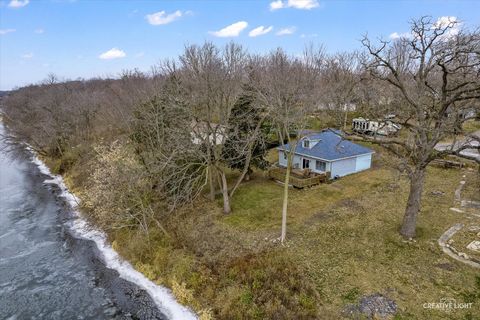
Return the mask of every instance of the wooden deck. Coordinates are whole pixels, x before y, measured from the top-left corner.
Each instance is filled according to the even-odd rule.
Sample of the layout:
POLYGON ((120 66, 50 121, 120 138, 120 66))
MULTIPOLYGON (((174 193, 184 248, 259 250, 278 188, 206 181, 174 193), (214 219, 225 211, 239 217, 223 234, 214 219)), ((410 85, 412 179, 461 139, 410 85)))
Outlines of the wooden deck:
MULTIPOLYGON (((289 184, 297 188, 303 188, 308 187, 322 183, 327 182, 329 178, 329 173, 320 174, 311 172, 309 173, 302 170, 296 169, 292 169, 289 180, 289 184)), ((285 179, 286 168, 278 167, 273 167, 268 172, 268 176, 272 179, 276 180, 283 183, 285 179)))

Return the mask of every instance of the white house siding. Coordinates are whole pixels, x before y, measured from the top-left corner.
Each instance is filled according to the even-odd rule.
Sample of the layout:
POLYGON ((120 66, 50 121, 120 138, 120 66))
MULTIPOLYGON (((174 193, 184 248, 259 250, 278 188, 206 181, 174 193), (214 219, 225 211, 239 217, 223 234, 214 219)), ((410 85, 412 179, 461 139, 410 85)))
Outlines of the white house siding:
MULTIPOLYGON (((292 168, 298 168, 302 169, 303 161, 303 159, 307 159, 310 160, 310 169, 315 172, 320 173, 324 173, 321 171, 317 171, 316 168, 316 163, 317 159, 312 158, 304 156, 296 155, 294 155, 293 164, 292 168)), ((278 154, 279 158, 279 165, 283 167, 287 167, 287 159, 284 158, 284 152, 280 150, 279 150, 278 154)), ((331 163, 327 161, 322 161, 327 163, 326 164, 326 172, 329 172, 331 168, 331 163)), ((323 160, 318 160, 321 161, 323 160)))
MULTIPOLYGON (((326 163, 326 172, 330 172, 332 180, 336 175, 341 177, 350 174, 371 168, 372 154, 367 154, 354 157, 330 162, 328 161, 322 161, 326 163)), ((304 158, 310 160, 310 169, 315 172, 322 173, 322 172, 316 170, 316 162, 318 159, 311 158, 298 155, 295 155, 293 161, 293 168, 302 168, 303 160, 304 158)), ((284 158, 284 151, 279 150, 278 154, 279 158, 279 165, 283 167, 287 167, 287 159, 284 158)))
POLYGON ((333 178, 336 176, 342 177, 343 176, 356 172, 356 159, 354 156, 353 158, 349 158, 336 161, 333 161, 331 165, 331 177, 333 178))
POLYGON ((357 172, 368 169, 371 167, 372 154, 368 154, 366 155, 362 155, 357 157, 356 160, 356 167, 355 171, 357 172))
POLYGON ((331 163, 327 161, 314 159, 311 159, 311 170, 314 172, 320 173, 329 172, 331 169, 331 163), (316 170, 316 161, 321 161, 326 163, 325 167, 325 171, 316 170))
POLYGON ((293 168, 297 168, 301 169, 302 167, 302 161, 303 157, 296 155, 294 155, 293 160, 293 168))
POLYGON ((287 167, 287 159, 285 159, 284 154, 286 154, 282 151, 280 150, 278 151, 279 161, 279 165, 283 167, 287 167))
MULTIPOLYGON (((302 157, 294 154, 293 165, 292 167, 295 168, 298 164, 298 168, 302 168, 302 157)), ((287 167, 287 159, 285 159, 283 151, 279 150, 279 165, 283 167, 287 167)))

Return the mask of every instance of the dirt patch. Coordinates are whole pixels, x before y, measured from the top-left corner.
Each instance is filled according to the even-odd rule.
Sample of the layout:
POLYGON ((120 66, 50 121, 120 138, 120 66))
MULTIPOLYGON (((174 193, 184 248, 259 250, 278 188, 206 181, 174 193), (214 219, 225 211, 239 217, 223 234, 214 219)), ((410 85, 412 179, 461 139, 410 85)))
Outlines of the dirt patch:
POLYGON ((445 270, 449 271, 453 271, 455 270, 455 266, 453 264, 449 263, 439 263, 435 265, 435 267, 445 270))
POLYGON ((320 212, 313 214, 310 218, 306 220, 305 224, 308 225, 314 224, 314 223, 328 220, 328 219, 332 218, 333 215, 331 213, 327 212, 320 212))
POLYGON ((379 293, 376 293, 371 295, 362 297, 358 303, 349 305, 345 308, 344 313, 346 316, 352 319, 364 319, 365 317, 368 319, 391 319, 396 314, 397 310, 397 306, 396 302, 383 295, 379 293))

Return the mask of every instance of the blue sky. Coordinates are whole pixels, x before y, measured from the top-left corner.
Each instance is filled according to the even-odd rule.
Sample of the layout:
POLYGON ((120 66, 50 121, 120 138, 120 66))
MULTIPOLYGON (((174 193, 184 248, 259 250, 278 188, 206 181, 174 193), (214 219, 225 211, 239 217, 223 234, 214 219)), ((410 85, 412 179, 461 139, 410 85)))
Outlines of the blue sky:
POLYGON ((75 79, 79 77, 86 78, 97 76, 115 76, 124 69, 138 68, 147 72, 151 66, 165 58, 174 58, 181 52, 185 44, 200 44, 207 40, 221 45, 233 40, 244 45, 252 52, 266 52, 281 46, 291 54, 300 54, 306 44, 313 42, 324 45, 331 52, 361 48, 359 40, 364 33, 387 38, 393 33, 401 34, 408 31, 408 20, 428 14, 436 19, 440 17, 455 17, 468 26, 480 26, 480 1, 450 1, 446 0, 426 1, 343 1, 303 0, 181 1, 52 0, 1 0, 0 8, 0 91, 40 81, 52 72, 63 78, 75 79))

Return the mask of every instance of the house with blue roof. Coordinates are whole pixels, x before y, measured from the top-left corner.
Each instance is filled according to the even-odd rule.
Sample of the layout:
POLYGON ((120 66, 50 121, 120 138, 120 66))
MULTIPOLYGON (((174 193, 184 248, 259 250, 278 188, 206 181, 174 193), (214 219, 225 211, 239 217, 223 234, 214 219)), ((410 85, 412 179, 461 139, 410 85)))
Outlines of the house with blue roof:
MULTIPOLYGON (((330 173, 331 179, 340 177, 365 170, 370 168, 374 151, 370 149, 342 138, 340 131, 332 129, 326 129, 319 132, 309 133, 299 140, 294 151, 293 164, 292 168, 297 169, 309 169, 313 172, 318 173, 330 173)), ((294 148, 289 144, 277 148, 279 155, 279 165, 282 167, 287 167, 287 161, 288 153, 294 148)))

